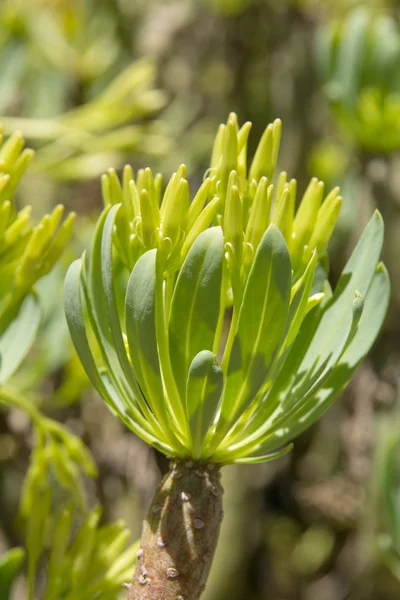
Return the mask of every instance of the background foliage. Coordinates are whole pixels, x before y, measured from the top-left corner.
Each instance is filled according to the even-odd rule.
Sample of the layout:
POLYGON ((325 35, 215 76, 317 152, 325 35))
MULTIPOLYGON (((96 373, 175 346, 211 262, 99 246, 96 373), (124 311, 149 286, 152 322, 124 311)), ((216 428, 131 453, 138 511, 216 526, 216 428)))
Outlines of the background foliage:
MULTIPOLYGON (((241 122, 252 120, 249 155, 267 123, 280 116, 284 125, 279 161, 297 181, 300 194, 313 174, 330 186, 341 185, 344 200, 338 229, 331 245, 332 284, 336 282, 349 252, 376 206, 385 218, 386 238, 383 258, 391 275, 393 291, 390 309, 381 338, 341 399, 318 425, 299 439, 292 453, 273 464, 226 468, 226 516, 219 549, 205 598, 300 600, 393 600, 400 592, 400 540, 398 381, 399 376, 400 230, 400 30, 397 4, 389 1, 318 0, 146 0, 4 0, 0 5, 0 117, 6 137, 19 128, 37 154, 18 186, 14 202, 23 218, 31 204, 33 228, 50 212, 55 228, 59 202, 78 214, 74 236, 51 271, 32 288, 8 297, 17 303, 26 296, 42 306, 38 336, 21 367, 0 384, 0 599, 26 597, 35 588, 37 598, 94 598, 100 584, 108 598, 124 597, 121 583, 129 578, 145 506, 166 464, 108 414, 87 381, 69 341, 62 308, 62 282, 67 265, 89 245, 95 219, 102 208, 99 175, 112 166, 118 171, 127 161, 136 169, 148 165, 167 176, 185 161, 191 185, 199 187, 217 125, 235 110, 241 122), (46 585, 46 573, 54 573, 52 586, 46 585), (93 583, 93 590, 85 589, 85 576, 93 583), (10 596, 8 585, 19 572, 10 596), (84 551, 81 538, 91 538, 84 551), (131 538, 121 520, 128 522, 131 538)), ((0 179, 23 152, 18 134, 16 149, 0 166, 0 179)), ((7 287, 2 275, 1 303, 7 287)), ((0 196, 0 213, 8 199, 0 196)))

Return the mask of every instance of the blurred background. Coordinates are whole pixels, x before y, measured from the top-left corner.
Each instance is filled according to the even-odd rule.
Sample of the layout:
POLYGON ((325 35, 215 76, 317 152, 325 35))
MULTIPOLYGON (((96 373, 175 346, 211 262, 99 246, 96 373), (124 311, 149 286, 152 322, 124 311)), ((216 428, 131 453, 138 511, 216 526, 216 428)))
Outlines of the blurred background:
MULTIPOLYGON (((100 177, 110 166, 118 171, 128 162, 135 170, 147 166, 168 176, 184 161, 192 186, 199 185, 210 158, 212 142, 219 122, 225 122, 230 110, 253 123, 249 144, 254 148, 266 125, 278 116, 284 121, 279 167, 298 180, 298 188, 303 191, 312 175, 323 179, 328 189, 340 184, 345 202, 330 253, 332 283, 336 280, 354 243, 376 207, 383 213, 386 229, 384 259, 392 279, 392 300, 384 328, 368 360, 360 367, 347 391, 318 424, 297 440, 293 453, 273 464, 225 468, 225 517, 222 533, 205 600, 394 600, 400 596, 400 421, 399 416, 400 318, 400 10, 396 0, 170 0, 0 0, 0 121, 6 136, 19 129, 37 154, 18 190, 18 207, 31 204, 37 218, 61 202, 78 214, 74 237, 58 266, 37 285, 44 310, 40 333, 28 358, 12 379, 13 389, 48 416, 79 436, 93 455, 99 473, 95 479, 82 478, 89 507, 101 503, 103 525, 124 518, 134 540, 139 537, 146 506, 167 462, 127 431, 109 412, 88 383, 71 346, 62 309, 62 283, 67 265, 89 245, 95 221, 102 208, 100 177)), ((0 554, 12 546, 24 546, 24 521, 37 507, 33 496, 21 517, 19 500, 38 457, 31 454, 36 429, 23 409, 0 408, 0 554)), ((56 487, 60 504, 66 494, 74 498, 74 479, 48 472, 48 484, 56 487)), ((23 572, 11 598, 28 598, 23 572)), ((37 562, 37 598, 41 598, 41 562, 37 562)))

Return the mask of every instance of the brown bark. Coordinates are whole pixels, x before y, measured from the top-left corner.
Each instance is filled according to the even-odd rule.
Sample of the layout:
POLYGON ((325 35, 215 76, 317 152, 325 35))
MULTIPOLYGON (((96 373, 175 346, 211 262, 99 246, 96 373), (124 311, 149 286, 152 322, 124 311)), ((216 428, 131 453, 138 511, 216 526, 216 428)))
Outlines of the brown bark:
POLYGON ((144 523, 136 568, 129 591, 128 600, 198 600, 205 586, 212 562, 217 542, 223 514, 222 509, 222 497, 223 491, 220 481, 220 469, 214 465, 203 465, 189 461, 172 463, 170 470, 157 489, 144 523))

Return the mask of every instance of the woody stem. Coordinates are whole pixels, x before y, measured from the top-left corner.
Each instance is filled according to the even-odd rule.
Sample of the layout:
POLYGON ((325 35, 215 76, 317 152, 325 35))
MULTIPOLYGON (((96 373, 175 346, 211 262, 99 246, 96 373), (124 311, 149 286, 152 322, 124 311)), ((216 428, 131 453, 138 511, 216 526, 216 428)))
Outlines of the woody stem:
POLYGON ((128 600, 198 600, 205 587, 210 570, 216 546, 223 514, 222 501, 223 490, 220 481, 220 471, 217 466, 210 464, 206 465, 189 461, 172 463, 170 470, 157 488, 144 523, 136 568, 129 591, 128 600))

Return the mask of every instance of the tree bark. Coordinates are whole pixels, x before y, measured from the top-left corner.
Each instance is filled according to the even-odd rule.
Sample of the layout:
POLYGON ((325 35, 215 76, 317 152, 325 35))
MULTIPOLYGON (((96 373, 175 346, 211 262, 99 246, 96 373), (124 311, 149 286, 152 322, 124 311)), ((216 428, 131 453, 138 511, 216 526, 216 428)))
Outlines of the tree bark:
POLYGON ((216 465, 195 463, 191 461, 179 461, 171 464, 170 470, 157 489, 144 523, 136 568, 128 595, 128 600, 198 600, 205 587, 210 570, 216 546, 223 514, 222 501, 223 490, 220 481, 220 470, 216 465))

